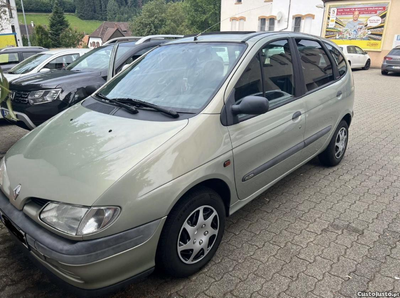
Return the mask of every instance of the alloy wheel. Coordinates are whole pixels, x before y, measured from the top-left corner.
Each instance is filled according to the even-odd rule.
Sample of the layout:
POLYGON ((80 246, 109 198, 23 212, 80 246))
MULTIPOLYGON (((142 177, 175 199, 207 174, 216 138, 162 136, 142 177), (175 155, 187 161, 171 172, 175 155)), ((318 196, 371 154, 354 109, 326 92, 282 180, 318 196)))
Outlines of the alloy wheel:
POLYGON ((342 127, 339 131, 336 137, 335 146, 335 157, 338 159, 340 159, 343 155, 345 151, 347 143, 347 138, 348 136, 347 131, 345 127, 342 127))

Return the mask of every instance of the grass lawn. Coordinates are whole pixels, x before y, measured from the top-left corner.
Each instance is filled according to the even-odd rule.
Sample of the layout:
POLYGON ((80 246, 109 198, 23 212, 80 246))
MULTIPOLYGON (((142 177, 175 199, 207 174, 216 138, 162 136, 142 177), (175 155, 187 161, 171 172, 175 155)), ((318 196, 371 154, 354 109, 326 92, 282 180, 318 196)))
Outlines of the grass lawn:
MULTIPOLYGON (((92 20, 82 20, 73 14, 65 14, 66 18, 70 24, 71 28, 75 29, 86 34, 91 34, 101 25, 102 21, 92 20)), ((50 14, 42 13, 26 13, 26 20, 28 25, 33 21, 35 25, 44 25, 48 27, 49 19, 50 14)), ((24 21, 22 13, 18 13, 19 24, 24 24, 24 21)))

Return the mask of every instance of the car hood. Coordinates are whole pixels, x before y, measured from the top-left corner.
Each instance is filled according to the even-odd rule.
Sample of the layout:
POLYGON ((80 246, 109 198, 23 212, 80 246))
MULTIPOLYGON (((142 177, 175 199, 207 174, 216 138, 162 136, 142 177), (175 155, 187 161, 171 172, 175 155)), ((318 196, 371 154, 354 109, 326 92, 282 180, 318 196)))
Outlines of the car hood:
POLYGON ((31 91, 43 89, 47 89, 54 88, 58 87, 63 84, 70 84, 75 82, 81 84, 88 78, 95 76, 101 76, 101 72, 78 72, 66 70, 57 70, 49 72, 33 74, 28 76, 23 77, 15 80, 10 84, 10 89, 14 90, 25 91, 31 91))
POLYGON ((15 74, 5 73, 4 75, 6 79, 10 82, 13 80, 20 78, 23 75, 19 74, 15 74))
POLYGON ((156 149, 187 126, 188 120, 164 122, 144 121, 112 116, 96 112, 77 105, 58 115, 25 136, 12 147, 6 154, 6 173, 4 181, 4 190, 7 196, 11 198, 12 191, 17 185, 21 184, 21 191, 18 200, 11 202, 21 210, 26 200, 30 197, 81 205, 91 205, 113 184, 138 163, 156 149))

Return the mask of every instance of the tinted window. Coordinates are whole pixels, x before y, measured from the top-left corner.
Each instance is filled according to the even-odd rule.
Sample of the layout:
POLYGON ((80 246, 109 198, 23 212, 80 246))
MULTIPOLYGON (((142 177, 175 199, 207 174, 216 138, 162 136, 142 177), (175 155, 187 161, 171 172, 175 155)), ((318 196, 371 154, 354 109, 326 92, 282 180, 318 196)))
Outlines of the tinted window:
POLYGON ((257 96, 263 96, 263 87, 261 73, 259 55, 258 53, 251 61, 243 73, 241 77, 237 83, 235 87, 235 101, 238 102, 243 98, 250 95, 257 96))
POLYGON ((329 44, 325 44, 332 56, 335 61, 338 68, 339 74, 341 76, 343 76, 347 71, 347 66, 346 61, 344 57, 340 51, 336 48, 329 44))
POLYGON ((36 54, 37 53, 29 52, 24 52, 22 53, 23 59, 26 59, 36 54))
POLYGON ((68 55, 57 57, 59 58, 54 59, 47 64, 47 65, 43 67, 46 68, 53 70, 60 70, 68 66, 72 63, 78 58, 79 58, 79 54, 70 54, 72 55, 68 55))
POLYGON ((265 96, 270 101, 270 110, 284 104, 292 99, 295 93, 293 72, 292 55, 288 40, 281 40, 267 44, 261 51, 261 58, 264 84, 265 96))
POLYGON ((131 98, 138 99, 182 112, 198 112, 210 99, 228 75, 239 59, 235 57, 235 53, 244 51, 246 45, 239 43, 194 43, 192 44, 173 44, 159 47, 137 60, 123 72, 99 91, 110 98, 131 98), (229 53, 228 70, 224 66, 224 60, 216 53, 221 51, 222 47, 229 53))
POLYGON ((5 54, 0 54, 0 64, 17 63, 19 62, 18 53, 3 53, 5 54))
POLYGON ((49 54, 44 54, 40 53, 26 59, 17 65, 12 68, 9 72, 9 73, 16 74, 23 74, 29 72, 38 66, 53 55, 49 54))
POLYGON ((327 54, 322 47, 320 43, 315 41, 309 40, 303 40, 297 39, 296 41, 298 49, 300 53, 303 72, 307 91, 313 90, 330 82, 334 80, 332 66, 329 59, 327 54))
POLYGON ((348 46, 347 48, 347 52, 350 54, 356 54, 357 53, 355 47, 353 46, 348 46))

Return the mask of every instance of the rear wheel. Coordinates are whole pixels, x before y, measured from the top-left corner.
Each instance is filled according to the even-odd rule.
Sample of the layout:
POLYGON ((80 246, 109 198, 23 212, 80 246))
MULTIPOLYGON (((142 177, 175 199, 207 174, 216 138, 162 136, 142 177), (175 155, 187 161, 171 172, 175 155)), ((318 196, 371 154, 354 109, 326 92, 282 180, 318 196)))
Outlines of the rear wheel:
POLYGON ((225 222, 225 208, 221 198, 216 192, 211 189, 205 187, 201 187, 189 192, 173 209, 168 217, 161 235, 157 252, 156 263, 163 271, 169 275, 177 277, 185 277, 193 274, 197 272, 211 260, 219 246, 224 232, 225 222))
POLYGON ((381 70, 381 74, 384 75, 388 75, 388 71, 384 70, 381 70))
POLYGON ((348 125, 346 121, 342 120, 339 124, 328 146, 319 156, 319 158, 322 164, 329 167, 335 166, 339 164, 343 158, 347 148, 348 138, 349 135, 348 130, 348 125))
POLYGON ((371 62, 370 59, 368 59, 364 67, 363 66, 363 70, 368 70, 370 67, 371 62))

